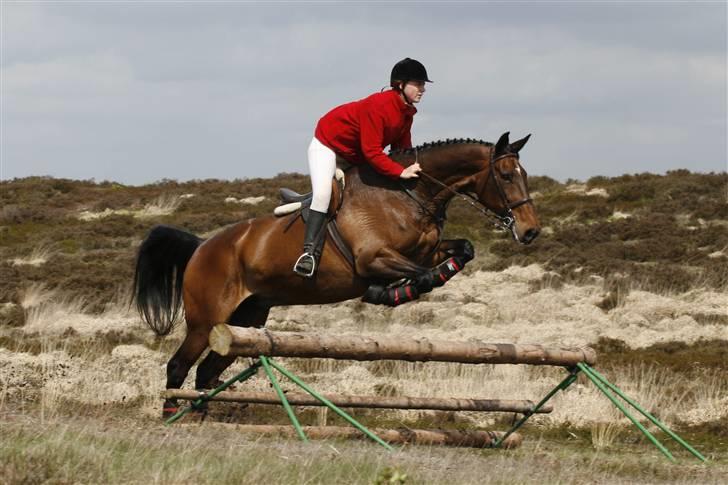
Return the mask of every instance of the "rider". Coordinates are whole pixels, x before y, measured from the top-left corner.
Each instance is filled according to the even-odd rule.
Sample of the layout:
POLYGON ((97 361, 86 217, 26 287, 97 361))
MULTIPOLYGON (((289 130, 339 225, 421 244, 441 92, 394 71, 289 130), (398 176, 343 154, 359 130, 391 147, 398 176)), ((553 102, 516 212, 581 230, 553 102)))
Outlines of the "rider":
POLYGON ((374 170, 392 179, 405 179, 416 178, 421 169, 418 162, 404 168, 390 159, 383 151, 388 144, 393 149, 412 148, 410 128, 417 110, 414 105, 420 101, 425 91, 425 82, 430 82, 424 65, 414 59, 406 58, 395 64, 391 72, 390 81, 391 90, 375 93, 363 99, 345 104, 333 109, 320 119, 308 149, 308 159, 313 195, 306 227, 303 253, 295 263, 294 272, 305 277, 313 277, 316 267, 315 243, 326 217, 331 195, 331 181, 336 171, 336 155, 355 165, 369 163, 374 170))

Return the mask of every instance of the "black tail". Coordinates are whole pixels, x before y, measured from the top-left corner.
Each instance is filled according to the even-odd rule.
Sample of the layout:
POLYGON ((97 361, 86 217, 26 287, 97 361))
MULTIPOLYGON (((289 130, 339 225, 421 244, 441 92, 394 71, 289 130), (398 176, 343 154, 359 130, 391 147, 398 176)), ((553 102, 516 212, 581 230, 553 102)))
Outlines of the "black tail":
POLYGON ((176 324, 182 300, 182 286, 185 269, 194 252, 203 240, 190 233, 170 226, 159 225, 154 227, 139 248, 135 271, 133 293, 139 313, 152 330, 159 336, 170 334, 176 324))

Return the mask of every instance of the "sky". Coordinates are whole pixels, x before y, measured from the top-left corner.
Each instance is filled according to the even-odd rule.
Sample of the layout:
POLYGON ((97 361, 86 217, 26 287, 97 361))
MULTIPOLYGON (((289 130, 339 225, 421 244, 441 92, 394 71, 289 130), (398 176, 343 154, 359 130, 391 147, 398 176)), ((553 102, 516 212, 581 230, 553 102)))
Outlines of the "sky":
POLYGON ((224 179, 270 177, 282 172, 308 173, 306 152, 318 119, 335 106, 364 97, 387 86, 392 65, 405 56, 421 60, 433 82, 419 104, 412 131, 414 144, 448 138, 475 138, 493 142, 508 130, 512 140, 533 134, 520 156, 527 172, 563 180, 646 172, 659 173, 683 167, 697 172, 726 171, 727 2, 355 2, 265 2, 170 1, 20 2, 0 1, 0 179, 38 175, 139 185, 161 180, 224 179))

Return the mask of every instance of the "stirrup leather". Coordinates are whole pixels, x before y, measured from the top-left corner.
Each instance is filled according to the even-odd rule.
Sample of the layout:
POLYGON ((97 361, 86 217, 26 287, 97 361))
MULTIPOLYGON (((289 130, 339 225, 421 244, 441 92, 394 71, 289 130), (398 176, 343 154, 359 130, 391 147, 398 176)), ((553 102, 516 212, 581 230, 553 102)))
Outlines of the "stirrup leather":
POLYGON ((294 273, 304 277, 309 278, 313 277, 316 269, 316 259, 313 255, 308 252, 304 252, 297 260, 295 264, 293 269, 294 273), (311 268, 310 272, 306 272, 306 270, 299 268, 299 264, 310 258, 311 262, 311 268))

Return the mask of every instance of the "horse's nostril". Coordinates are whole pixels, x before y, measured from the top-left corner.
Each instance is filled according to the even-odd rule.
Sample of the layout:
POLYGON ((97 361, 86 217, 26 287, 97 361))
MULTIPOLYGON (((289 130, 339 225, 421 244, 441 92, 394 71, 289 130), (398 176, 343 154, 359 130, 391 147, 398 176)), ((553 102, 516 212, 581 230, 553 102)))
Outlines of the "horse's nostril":
POLYGON ((539 234, 541 232, 537 229, 533 229, 533 228, 526 231, 523 238, 524 242, 525 243, 529 243, 533 241, 539 234))

